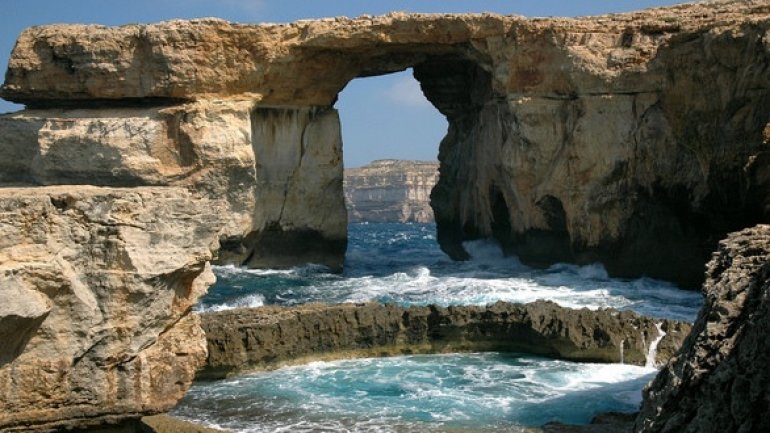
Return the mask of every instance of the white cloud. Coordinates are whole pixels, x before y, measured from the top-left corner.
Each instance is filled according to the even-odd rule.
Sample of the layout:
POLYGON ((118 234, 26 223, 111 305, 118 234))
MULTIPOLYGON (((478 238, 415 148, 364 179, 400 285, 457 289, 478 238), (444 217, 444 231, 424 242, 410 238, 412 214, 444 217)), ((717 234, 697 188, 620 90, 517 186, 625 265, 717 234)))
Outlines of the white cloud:
POLYGON ((387 97, 394 102, 398 104, 416 108, 433 107, 425 97, 422 92, 419 83, 413 78, 409 76, 401 76, 387 89, 387 97))

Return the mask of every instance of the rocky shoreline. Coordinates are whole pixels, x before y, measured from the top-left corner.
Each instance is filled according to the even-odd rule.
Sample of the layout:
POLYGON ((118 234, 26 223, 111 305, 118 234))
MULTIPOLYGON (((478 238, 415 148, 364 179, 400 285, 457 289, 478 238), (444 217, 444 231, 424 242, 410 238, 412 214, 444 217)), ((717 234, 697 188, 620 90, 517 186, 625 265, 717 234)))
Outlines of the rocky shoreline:
POLYGON ((731 234, 721 242, 708 265, 703 290, 706 301, 681 349, 646 388, 640 415, 636 420, 635 433, 695 432, 702 433, 745 432, 770 432, 770 419, 767 415, 770 404, 770 342, 767 335, 770 331, 770 225, 760 225, 731 234))
POLYGON ((201 320, 208 344, 207 364, 198 372, 197 379, 215 379, 249 370, 267 369, 317 360, 409 354, 497 351, 526 353, 576 361, 593 362, 621 362, 645 366, 651 343, 658 337, 658 325, 666 333, 657 347, 656 363, 662 364, 676 351, 690 330, 690 325, 684 322, 652 319, 629 311, 569 309, 547 301, 538 301, 528 304, 498 302, 489 306, 403 307, 391 304, 310 304, 294 307, 269 306, 201 314, 201 320))

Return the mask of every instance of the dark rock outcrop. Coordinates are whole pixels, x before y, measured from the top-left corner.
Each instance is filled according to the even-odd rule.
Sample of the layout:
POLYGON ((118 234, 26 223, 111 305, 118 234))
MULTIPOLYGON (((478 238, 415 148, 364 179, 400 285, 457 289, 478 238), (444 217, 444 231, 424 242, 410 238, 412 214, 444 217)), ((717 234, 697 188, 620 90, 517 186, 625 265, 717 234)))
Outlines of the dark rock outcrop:
POLYGON ((557 422, 548 423, 542 427, 543 433, 631 433, 634 425, 634 418, 636 414, 620 413, 611 412, 600 414, 593 418, 590 424, 586 425, 569 425, 557 422))
POLYGON ((719 244, 719 249, 709 264, 704 289, 706 302, 679 353, 672 359, 645 390, 642 410, 636 422, 636 433, 696 433, 766 432, 770 431, 770 342, 770 225, 761 225, 732 234, 719 244))
MULTIPOLYGON (((633 313, 606 309, 595 311, 563 308, 552 302, 538 301, 530 304, 515 304, 499 302, 489 306, 405 307, 373 303, 332 305, 312 304, 295 307, 280 307, 270 306, 202 314, 201 318, 208 342, 209 358, 206 366, 199 374, 199 378, 217 378, 243 370, 270 368, 309 360, 367 356, 468 351, 500 351, 529 353, 578 361, 621 362, 644 365, 650 344, 657 337, 656 321, 633 313)), ((661 325, 666 334, 662 341, 669 347, 677 347, 691 328, 686 323, 664 320, 661 325)), ((657 361, 667 360, 671 352, 658 351, 657 361)))
POLYGON ((429 223, 434 221, 433 211, 430 205, 430 194, 438 179, 438 163, 426 161, 386 160, 378 160, 360 168, 344 169, 344 190, 349 222, 408 222, 429 223))

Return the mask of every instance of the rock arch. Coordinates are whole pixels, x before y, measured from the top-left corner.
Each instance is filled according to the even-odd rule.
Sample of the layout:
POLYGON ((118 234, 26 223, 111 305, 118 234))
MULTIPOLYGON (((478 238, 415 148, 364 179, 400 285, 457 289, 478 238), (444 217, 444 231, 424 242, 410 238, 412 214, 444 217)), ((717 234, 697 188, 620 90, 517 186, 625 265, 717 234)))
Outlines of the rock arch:
POLYGON ((307 21, 283 25, 239 25, 217 20, 180 21, 113 28, 94 26, 51 26, 26 30, 18 40, 2 92, 6 98, 38 109, 3 118, 8 128, 28 128, 23 142, 39 143, 39 152, 10 143, 5 150, 20 158, 6 160, 5 182, 58 183, 94 183, 102 185, 191 185, 208 196, 227 197, 233 210, 222 238, 223 260, 273 266, 315 260, 339 269, 345 249, 339 127, 332 105, 338 92, 352 79, 412 68, 428 99, 449 119, 449 131, 440 148, 441 176, 432 198, 442 248, 454 258, 463 258, 462 240, 491 235, 527 263, 546 264, 559 260, 604 263, 613 276, 655 276, 693 287, 702 280, 703 265, 718 239, 728 232, 766 218, 760 183, 762 134, 769 115, 766 13, 760 4, 745 2, 738 8, 721 3, 583 20, 537 20, 489 15, 403 15, 307 21), (509 215, 508 234, 491 226, 502 205, 509 215), (548 205, 559 202, 563 225, 551 228, 548 205), (138 148, 133 140, 137 135, 151 145, 138 148), (543 246, 560 236, 559 250, 543 246), (297 245, 308 238, 316 248, 297 245))
POLYGON ((489 15, 404 15, 317 20, 281 25, 240 25, 213 19, 117 27, 66 25, 31 28, 22 33, 11 58, 1 96, 28 105, 26 110, 0 117, 0 184, 19 187, 0 190, 0 210, 17 216, 0 221, 0 291, 28 294, 0 316, 0 336, 6 323, 22 323, 25 335, 10 353, 0 352, 0 397, 0 418, 0 427, 27 431, 31 419, 38 430, 93 424, 166 409, 185 391, 205 349, 184 339, 201 331, 189 309, 211 278, 207 263, 217 249, 221 260, 264 266, 310 260, 340 266, 346 237, 339 122, 332 105, 337 94, 351 79, 413 67, 427 97, 451 122, 440 148, 441 176, 432 198, 442 248, 455 258, 463 258, 462 240, 491 235, 525 261, 544 265, 557 260, 604 263, 612 275, 661 277, 692 287, 702 280, 705 260, 724 233, 768 219, 768 158, 762 135, 770 117, 770 14, 765 1, 722 1, 593 18, 535 19, 489 15), (79 380, 85 370, 98 372, 111 386, 79 380), (298 250, 293 240, 310 238, 311 247, 298 250), (84 328, 83 316, 96 321, 84 328))

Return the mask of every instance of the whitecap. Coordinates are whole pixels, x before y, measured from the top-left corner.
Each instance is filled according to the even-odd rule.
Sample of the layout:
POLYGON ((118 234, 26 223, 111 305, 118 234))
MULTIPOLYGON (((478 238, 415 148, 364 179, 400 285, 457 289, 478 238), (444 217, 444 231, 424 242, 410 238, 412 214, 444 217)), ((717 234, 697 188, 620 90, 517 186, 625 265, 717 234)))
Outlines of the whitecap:
POLYGON ((263 432, 301 425, 308 430, 322 431, 330 426, 346 431, 369 431, 408 426, 407 431, 443 431, 447 427, 466 427, 472 430, 488 426, 540 425, 554 419, 566 422, 587 422, 595 412, 612 410, 629 411, 634 410, 644 384, 656 370, 624 365, 581 364, 540 358, 485 353, 481 354, 452 354, 319 362, 240 377, 237 387, 232 381, 197 383, 173 413, 215 422, 235 432, 244 432, 251 428, 261 428, 263 432))
POLYGON ((543 270, 527 267, 514 257, 506 257, 497 243, 487 240, 470 241, 463 244, 473 258, 465 262, 452 262, 443 255, 434 242, 423 239, 435 226, 423 225, 377 224, 355 225, 351 227, 348 255, 344 275, 330 274, 328 268, 312 265, 288 269, 252 270, 220 265, 214 269, 219 281, 201 303, 209 308, 217 305, 222 309, 235 306, 238 299, 250 293, 261 294, 267 304, 293 305, 310 302, 326 302, 330 303, 374 301, 396 303, 403 305, 487 305, 498 301, 531 302, 539 299, 550 300, 566 307, 595 309, 608 307, 633 310, 652 317, 694 320, 703 298, 698 292, 680 290, 673 284, 648 278, 629 280, 609 278, 604 267, 598 264, 586 265, 557 264, 543 270))
POLYGON ((201 305, 199 312, 215 312, 238 308, 253 308, 260 307, 265 305, 265 297, 259 294, 250 294, 229 303, 209 306, 201 305))

